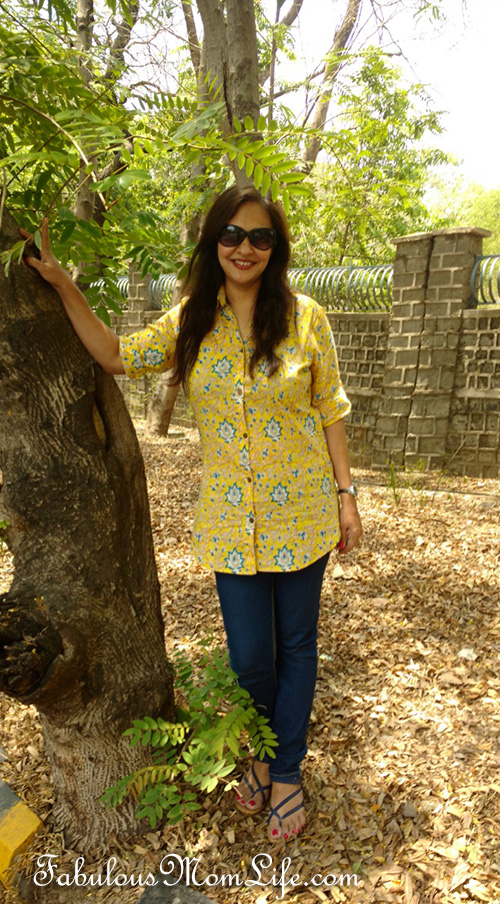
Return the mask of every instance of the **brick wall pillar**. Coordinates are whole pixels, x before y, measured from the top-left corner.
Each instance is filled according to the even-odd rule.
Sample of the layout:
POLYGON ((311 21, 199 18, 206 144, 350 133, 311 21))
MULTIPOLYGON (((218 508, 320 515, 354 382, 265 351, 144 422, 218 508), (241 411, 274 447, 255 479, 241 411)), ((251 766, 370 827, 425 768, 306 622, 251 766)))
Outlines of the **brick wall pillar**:
POLYGON ((384 378, 373 453, 373 465, 380 467, 391 461, 408 467, 422 460, 427 468, 443 468, 447 463, 446 446, 463 314, 470 301, 470 278, 475 256, 482 254, 482 239, 490 233, 480 228, 459 227, 395 239, 396 255, 394 268, 393 301, 384 378))
MULTIPOLYGON (((154 319, 152 315, 151 304, 148 294, 148 288, 151 278, 148 274, 144 277, 132 267, 129 267, 129 288, 126 308, 122 316, 112 315, 112 327, 121 336, 141 329, 154 319)), ((142 418, 146 416, 147 406, 151 390, 149 376, 145 375, 135 380, 130 380, 124 376, 117 376, 116 381, 123 394, 130 413, 134 417, 142 418)), ((154 316, 158 316, 158 312, 154 312, 154 316)))
POLYGON ((383 380, 372 454, 373 467, 385 467, 391 460, 400 466, 405 464, 406 439, 413 395, 417 378, 419 363, 421 335, 423 327, 428 270, 433 241, 431 234, 418 234, 398 239, 393 276, 393 301, 391 311, 383 380))
POLYGON ((129 269, 129 282, 127 312, 127 319, 129 330, 146 326, 145 313, 151 309, 151 303, 148 293, 148 287, 152 277, 148 274, 144 277, 136 270, 132 266, 129 269))
POLYGON ((463 227, 433 232, 426 292, 425 307, 417 378, 411 406, 406 443, 405 464, 409 466, 423 460, 427 468, 443 468, 448 464, 447 443, 460 340, 463 324, 463 313, 469 307, 471 294, 470 279, 475 257, 481 255, 483 238, 489 234, 487 230, 463 227))

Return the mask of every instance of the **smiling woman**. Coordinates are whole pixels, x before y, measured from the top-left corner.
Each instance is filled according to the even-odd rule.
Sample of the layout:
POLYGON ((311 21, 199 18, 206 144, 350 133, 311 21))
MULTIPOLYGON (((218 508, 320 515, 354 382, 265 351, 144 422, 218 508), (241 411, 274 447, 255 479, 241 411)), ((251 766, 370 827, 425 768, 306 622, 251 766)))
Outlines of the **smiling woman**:
POLYGON ((270 216, 264 207, 256 202, 248 202, 241 205, 219 236, 217 246, 218 260, 225 276, 226 297, 235 315, 242 339, 248 336, 253 320, 254 308, 260 285, 261 277, 267 266, 273 250, 273 238, 276 233, 272 228, 270 216), (228 239, 232 243, 227 245, 228 239))
MULTIPOLYGON (((342 553, 352 550, 362 534, 351 478, 343 418, 351 410, 340 380, 334 341, 325 312, 313 299, 293 294, 285 278, 290 252, 287 222, 281 208, 253 189, 233 187, 221 194, 208 213, 190 265, 183 301, 146 329, 120 340, 96 326, 96 336, 87 343, 91 351, 108 345, 111 365, 135 378, 148 371, 174 370, 173 380, 186 386, 199 429, 203 450, 203 477, 193 531, 193 549, 199 563, 215 572, 232 667, 260 711, 267 716, 278 741, 276 758, 256 760, 237 791, 236 808, 246 814, 259 812, 269 801, 269 840, 292 839, 306 825, 299 766, 306 752, 306 737, 316 681, 318 612, 324 571, 331 551, 338 545, 342 553)), ((93 321, 82 308, 82 338, 85 343, 93 321)), ((65 301, 64 279, 54 264, 55 285, 65 301)), ((74 302, 75 290, 66 290, 74 302)))

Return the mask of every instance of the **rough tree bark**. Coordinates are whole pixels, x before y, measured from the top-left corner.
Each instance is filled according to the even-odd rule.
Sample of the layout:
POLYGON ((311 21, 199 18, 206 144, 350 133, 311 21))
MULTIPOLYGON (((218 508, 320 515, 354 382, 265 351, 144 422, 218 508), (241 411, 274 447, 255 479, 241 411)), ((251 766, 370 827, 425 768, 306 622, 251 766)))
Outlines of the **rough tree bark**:
MULTIPOLYGON (((8 278, 0 271, 0 519, 8 521, 7 542, 14 556, 15 576, 9 592, 0 595, 0 690, 24 703, 35 704, 40 714, 47 751, 51 761, 57 797, 53 815, 56 830, 63 831, 68 842, 82 849, 104 841, 111 831, 121 835, 138 829, 131 805, 108 811, 97 800, 105 788, 145 763, 144 749, 132 748, 120 737, 132 720, 145 714, 172 718, 174 711, 171 668, 167 662, 143 464, 135 433, 116 382, 91 361, 72 329, 54 292, 26 264, 13 265, 8 278)), ((16 223, 5 213, 0 236, 0 249, 10 248, 19 235, 16 223)))

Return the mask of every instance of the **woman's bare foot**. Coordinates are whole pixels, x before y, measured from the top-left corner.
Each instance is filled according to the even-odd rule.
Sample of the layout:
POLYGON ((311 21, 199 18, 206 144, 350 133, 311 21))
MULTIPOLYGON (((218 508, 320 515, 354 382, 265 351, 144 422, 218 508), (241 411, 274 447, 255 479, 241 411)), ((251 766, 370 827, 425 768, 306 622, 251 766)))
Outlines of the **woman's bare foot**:
POLYGON ((270 841, 275 843, 282 838, 286 841, 290 841, 299 834, 306 824, 306 815, 303 803, 302 785, 273 782, 270 801, 270 812, 268 822, 268 836, 270 841))
POLYGON ((255 759, 252 765, 246 776, 236 789, 236 807, 240 812, 257 813, 261 811, 268 802, 271 790, 271 784, 269 778, 269 765, 255 759))

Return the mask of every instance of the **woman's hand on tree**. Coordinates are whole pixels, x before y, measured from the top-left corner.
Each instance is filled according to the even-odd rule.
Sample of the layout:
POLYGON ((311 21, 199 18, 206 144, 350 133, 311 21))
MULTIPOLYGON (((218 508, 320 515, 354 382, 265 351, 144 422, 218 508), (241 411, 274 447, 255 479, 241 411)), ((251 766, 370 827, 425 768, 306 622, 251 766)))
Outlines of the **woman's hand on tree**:
MULTIPOLYGON (((68 272, 64 269, 51 251, 48 220, 44 219, 41 226, 41 242, 40 259, 29 254, 29 246, 27 246, 26 253, 24 257, 25 262, 34 269, 38 271, 45 280, 56 289, 60 289, 67 282, 72 281, 68 272)), ((22 228, 20 231, 24 238, 32 240, 32 235, 22 228)))
MULTIPOLYGON (((125 372, 120 353, 118 336, 100 319, 90 307, 85 297, 51 251, 49 236, 48 221, 44 218, 41 228, 41 246, 40 259, 27 253, 24 258, 25 262, 39 273, 57 292, 64 306, 66 312, 78 336, 89 353, 102 367, 108 373, 121 375, 125 372)), ((31 234, 24 230, 20 230, 24 238, 32 240, 31 234)))

